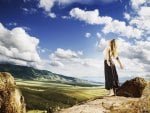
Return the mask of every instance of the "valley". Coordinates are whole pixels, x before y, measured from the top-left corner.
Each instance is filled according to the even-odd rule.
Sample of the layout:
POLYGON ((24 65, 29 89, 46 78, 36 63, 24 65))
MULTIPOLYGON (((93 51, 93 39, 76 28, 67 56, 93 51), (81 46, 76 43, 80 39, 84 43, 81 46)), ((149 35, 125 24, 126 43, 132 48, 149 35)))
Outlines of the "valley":
POLYGON ((85 86, 81 86, 78 84, 74 85, 56 82, 48 81, 40 81, 26 80, 16 79, 16 82, 18 87, 22 93, 22 94, 25 98, 26 106, 28 112, 30 113, 34 113, 35 112, 30 110, 42 110, 46 111, 47 109, 51 109, 55 111, 60 109, 70 107, 76 104, 79 104, 87 100, 100 96, 107 94, 107 92, 104 88, 104 86, 96 86, 92 85, 90 87, 89 85, 85 86))

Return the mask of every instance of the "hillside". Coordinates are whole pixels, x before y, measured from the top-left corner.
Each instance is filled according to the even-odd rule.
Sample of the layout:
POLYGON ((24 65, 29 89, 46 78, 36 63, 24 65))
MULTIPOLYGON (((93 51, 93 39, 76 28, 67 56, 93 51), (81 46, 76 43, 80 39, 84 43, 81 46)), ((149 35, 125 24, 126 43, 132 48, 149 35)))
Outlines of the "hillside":
POLYGON ((39 111, 45 111, 49 109, 51 107, 54 111, 59 108, 61 109, 70 107, 78 103, 80 103, 86 100, 88 100, 97 96, 104 95, 107 93, 103 88, 103 86, 90 87, 74 86, 66 84, 49 82, 50 81, 38 81, 28 80, 24 80, 18 79, 20 80, 15 80, 13 76, 9 73, 4 72, 0 72, 0 113, 26 113, 25 110, 30 113, 42 113, 37 111, 41 110, 39 111))
POLYGON ((14 77, 20 79, 33 80, 48 81, 52 81, 64 83, 74 84, 87 85, 92 84, 96 84, 94 83, 90 82, 86 80, 78 79, 78 78, 63 76, 65 75, 56 74, 46 70, 40 70, 30 67, 17 65, 9 64, 0 64, 0 72, 7 72, 11 73, 14 77))

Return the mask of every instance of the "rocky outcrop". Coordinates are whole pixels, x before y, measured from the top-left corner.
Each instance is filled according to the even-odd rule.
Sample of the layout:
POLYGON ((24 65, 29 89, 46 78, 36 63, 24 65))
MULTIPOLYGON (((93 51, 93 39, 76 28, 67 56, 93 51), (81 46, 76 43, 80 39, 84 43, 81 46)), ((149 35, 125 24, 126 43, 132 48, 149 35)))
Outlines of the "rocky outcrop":
POLYGON ((128 80, 123 84, 122 85, 117 91, 117 96, 134 97, 141 97, 142 95, 142 93, 146 85, 146 81, 142 78, 138 77, 135 78, 130 80, 128 80))
POLYGON ((140 78, 136 78, 134 79, 133 79, 124 83, 122 87, 119 89, 120 91, 121 92, 129 91, 132 95, 125 95, 129 93, 122 93, 120 93, 124 95, 122 96, 105 96, 99 97, 97 98, 84 103, 85 104, 77 105, 76 105, 70 108, 61 110, 55 113, 150 113, 150 82, 146 82, 144 79, 140 78), (141 97, 139 98, 132 98, 134 97, 141 97), (137 93, 139 94, 135 94, 134 91, 137 93), (141 89, 140 90, 138 89, 137 88, 137 87, 141 89), (134 87, 137 89, 133 89, 134 87), (129 88, 130 90, 127 89, 129 88), (127 96, 129 97, 124 97, 127 96), (132 92, 131 90, 132 89, 132 92))
POLYGON ((24 98, 21 94, 19 90, 19 89, 16 88, 16 84, 12 75, 8 73, 4 72, 0 72, 0 113, 26 113, 25 107, 24 98))

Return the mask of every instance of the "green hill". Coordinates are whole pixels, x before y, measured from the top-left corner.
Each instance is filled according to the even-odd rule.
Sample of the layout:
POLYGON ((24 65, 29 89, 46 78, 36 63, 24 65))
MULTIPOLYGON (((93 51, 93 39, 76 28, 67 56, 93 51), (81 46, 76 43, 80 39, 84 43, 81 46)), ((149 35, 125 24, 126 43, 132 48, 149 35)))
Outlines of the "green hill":
POLYGON ((46 70, 39 70, 32 67, 23 66, 10 64, 0 64, 0 71, 3 72, 8 72, 12 74, 15 78, 27 80, 33 80, 48 81, 59 82, 64 83, 75 84, 86 85, 95 84, 86 80, 78 79, 78 78, 63 76, 65 75, 56 74, 46 70))

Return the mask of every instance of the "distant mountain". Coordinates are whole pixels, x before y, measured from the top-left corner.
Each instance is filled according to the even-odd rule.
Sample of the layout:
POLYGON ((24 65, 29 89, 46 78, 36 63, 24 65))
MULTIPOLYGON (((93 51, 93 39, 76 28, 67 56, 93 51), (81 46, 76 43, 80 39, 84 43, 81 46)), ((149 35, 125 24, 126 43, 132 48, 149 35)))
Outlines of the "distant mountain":
POLYGON ((30 67, 17 65, 9 64, 0 64, 0 72, 8 72, 12 74, 15 78, 30 80, 35 80, 48 81, 59 82, 64 83, 68 83, 73 85, 77 84, 84 85, 96 84, 96 83, 85 80, 80 79, 72 77, 64 76, 65 75, 56 74, 46 70, 40 70, 30 67))

